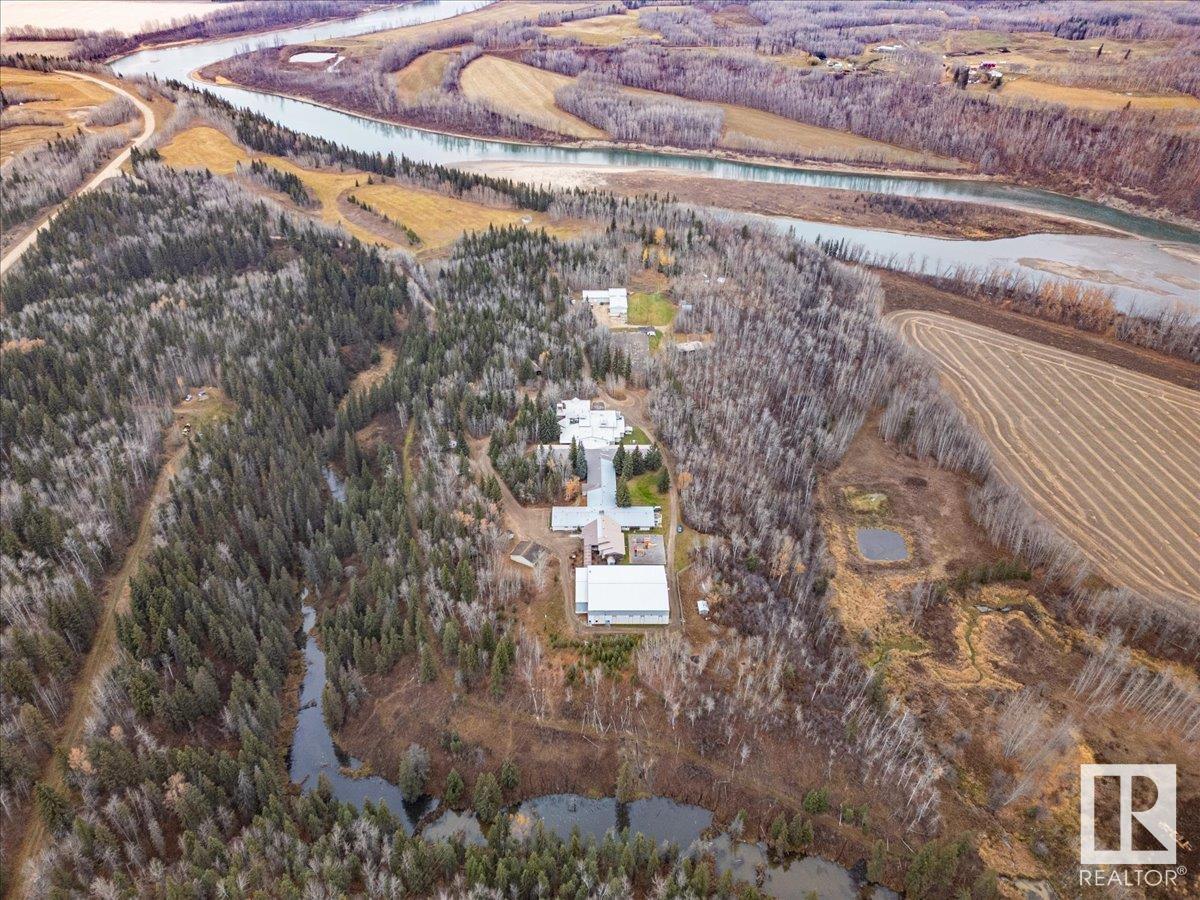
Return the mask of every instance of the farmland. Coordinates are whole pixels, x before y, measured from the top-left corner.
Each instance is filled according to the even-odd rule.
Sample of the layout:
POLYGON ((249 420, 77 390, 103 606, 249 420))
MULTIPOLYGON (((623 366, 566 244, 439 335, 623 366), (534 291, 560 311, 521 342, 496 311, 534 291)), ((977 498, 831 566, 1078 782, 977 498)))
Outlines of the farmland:
POLYGON ((887 317, 908 341, 935 355, 948 388, 993 447, 1001 473, 1023 488, 1037 509, 1077 544, 1098 570, 1114 583, 1127 585, 1149 597, 1170 603, 1193 604, 1200 595, 1200 571, 1195 564, 1195 548, 1200 542, 1200 394, 1161 381, 935 313, 902 310, 887 317))
MULTIPOLYGON (((742 152, 759 152, 855 162, 880 162, 926 168, 959 168, 955 161, 929 154, 912 151, 850 133, 806 124, 768 112, 730 103, 700 103, 703 108, 720 109, 724 116, 724 127, 717 146, 723 149, 742 152)), ((532 122, 551 131, 575 138, 602 139, 608 137, 604 131, 561 109, 555 102, 554 92, 577 79, 508 59, 485 55, 470 64, 462 73, 461 82, 464 95, 505 114, 532 122)), ((632 97, 649 99, 669 97, 658 92, 626 87, 623 92, 632 97)), ((409 65, 416 66, 422 58, 409 65)))

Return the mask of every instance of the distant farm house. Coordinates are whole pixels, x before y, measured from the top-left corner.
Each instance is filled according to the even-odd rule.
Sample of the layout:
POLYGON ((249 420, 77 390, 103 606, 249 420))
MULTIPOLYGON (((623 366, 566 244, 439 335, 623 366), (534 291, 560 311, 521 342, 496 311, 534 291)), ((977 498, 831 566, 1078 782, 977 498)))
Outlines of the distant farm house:
POLYGON ((627 316, 628 310, 628 293, 626 288, 611 288, 602 290, 586 290, 582 292, 584 301, 593 307, 600 306, 606 306, 610 317, 617 318, 623 318, 627 316))
POLYGON ((588 625, 668 625, 670 616, 668 587, 665 566, 616 566, 603 565, 579 567, 575 571, 575 613, 586 615, 588 625))

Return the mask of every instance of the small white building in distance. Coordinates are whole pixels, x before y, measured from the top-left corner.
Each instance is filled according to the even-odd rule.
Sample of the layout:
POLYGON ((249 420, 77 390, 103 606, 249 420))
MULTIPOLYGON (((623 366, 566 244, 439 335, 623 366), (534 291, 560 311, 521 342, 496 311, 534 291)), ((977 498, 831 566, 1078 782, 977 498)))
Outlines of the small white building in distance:
POLYGON ((603 290, 583 290, 583 299, 592 306, 607 306, 609 315, 613 317, 625 317, 628 312, 628 293, 626 288, 610 288, 603 290))
POLYGON ((668 585, 664 566, 601 566, 582 566, 575 570, 575 612, 586 615, 588 625, 668 625, 670 620, 668 585))
POLYGON ((570 445, 574 439, 586 450, 617 445, 625 435, 632 432, 632 428, 627 426, 623 414, 618 411, 599 408, 588 399, 573 398, 558 402, 556 409, 557 422, 560 430, 559 444, 570 445))

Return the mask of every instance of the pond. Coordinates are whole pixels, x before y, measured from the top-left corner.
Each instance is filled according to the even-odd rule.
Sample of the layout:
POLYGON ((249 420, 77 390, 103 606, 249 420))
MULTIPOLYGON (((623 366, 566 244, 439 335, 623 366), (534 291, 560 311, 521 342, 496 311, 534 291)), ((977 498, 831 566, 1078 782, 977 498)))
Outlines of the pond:
POLYGON ((323 775, 329 780, 334 796, 361 809, 365 801, 382 802, 403 822, 408 833, 412 833, 416 824, 437 802, 430 797, 411 804, 405 802, 399 788, 380 776, 371 775, 357 776, 353 773, 362 769, 362 763, 344 752, 334 741, 323 716, 322 699, 326 679, 325 654, 318 645, 314 632, 316 613, 312 607, 304 606, 304 631, 308 635, 305 646, 306 671, 300 695, 297 724, 289 752, 289 772, 291 780, 307 792, 315 789, 319 777, 323 775))
MULTIPOLYGON (((531 828, 537 820, 562 839, 569 839, 576 828, 584 839, 600 840, 610 831, 628 828, 661 844, 670 843, 686 852, 712 852, 720 873, 730 870, 735 878, 758 884, 766 894, 782 897, 803 897, 814 891, 822 898, 856 898, 865 884, 857 872, 817 857, 806 857, 775 865, 762 844, 735 842, 727 833, 707 842, 702 836, 712 826, 713 814, 707 809, 657 796, 626 803, 611 797, 591 798, 576 794, 556 794, 533 798, 509 809, 515 833, 531 828)), ((334 741, 322 713, 322 696, 325 684, 325 656, 315 636, 316 610, 307 604, 303 608, 306 671, 300 695, 297 725, 289 753, 289 778, 306 792, 315 789, 319 776, 327 777, 334 797, 361 809, 366 801, 386 804, 411 834, 417 831, 431 841, 460 837, 466 844, 484 844, 484 830, 472 813, 447 810, 429 822, 439 803, 432 797, 406 804, 398 787, 378 775, 354 775, 363 771, 361 761, 345 753, 334 741)), ((888 900, 896 895, 879 886, 871 886, 873 899, 888 900)))
POLYGON ((288 63, 321 63, 330 61, 336 57, 338 53, 331 51, 306 51, 294 54, 287 59, 288 63))
POLYGON ((858 548, 863 557, 870 561, 891 562, 905 560, 910 556, 903 536, 895 530, 875 528, 856 528, 856 536, 858 548))

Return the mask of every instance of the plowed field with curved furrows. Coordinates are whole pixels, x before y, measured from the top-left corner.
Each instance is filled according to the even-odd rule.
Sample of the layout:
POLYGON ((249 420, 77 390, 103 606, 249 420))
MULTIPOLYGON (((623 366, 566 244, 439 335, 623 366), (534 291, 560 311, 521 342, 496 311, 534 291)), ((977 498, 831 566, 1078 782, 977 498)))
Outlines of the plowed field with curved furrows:
POLYGON ((1200 393, 1102 362, 1092 360, 937 313, 903 309, 886 318, 908 342, 931 353, 939 363, 945 385, 992 446, 1000 472, 1024 489, 1034 505, 1080 548, 1108 579, 1163 601, 1200 604, 1200 393))

